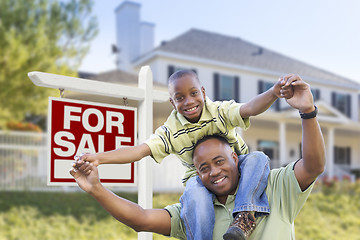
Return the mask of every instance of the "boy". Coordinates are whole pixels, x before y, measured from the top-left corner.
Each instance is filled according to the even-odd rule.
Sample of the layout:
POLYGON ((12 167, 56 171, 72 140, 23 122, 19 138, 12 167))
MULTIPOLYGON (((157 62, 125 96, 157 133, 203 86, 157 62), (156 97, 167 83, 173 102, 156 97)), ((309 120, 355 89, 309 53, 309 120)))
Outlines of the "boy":
MULTIPOLYGON (((258 115, 268 109, 275 100, 280 97, 290 98, 293 92, 291 87, 282 88, 285 84, 285 80, 281 79, 269 90, 257 96, 247 103, 241 104, 231 101, 213 102, 205 96, 205 91, 195 73, 189 70, 181 70, 170 75, 168 87, 170 98, 170 102, 174 108, 167 121, 144 143, 137 146, 122 148, 112 151, 100 153, 83 155, 80 160, 92 162, 96 165, 112 163, 128 163, 137 161, 150 154, 158 162, 170 154, 176 154, 187 168, 183 181, 186 185, 184 193, 180 199, 182 206, 182 211, 181 215, 185 223, 187 235, 187 239, 212 239, 212 231, 214 224, 214 212, 212 204, 213 195, 204 187, 196 176, 196 170, 192 161, 192 151, 195 143, 205 135, 220 134, 227 138, 235 152, 239 155, 245 155, 242 162, 238 166, 241 173, 239 188, 236 196, 233 214, 236 220, 230 229, 226 236, 233 236, 241 240, 250 235, 256 225, 249 224, 255 222, 252 212, 257 216, 269 213, 268 201, 264 190, 266 186, 269 172, 268 158, 263 154, 258 152, 249 154, 247 146, 240 136, 236 132, 236 126, 246 129, 250 126, 249 117, 258 115), (241 221, 238 220, 241 215, 241 221)), ((220 185, 226 182, 226 177, 222 177, 221 173, 213 173, 213 184, 220 185)))

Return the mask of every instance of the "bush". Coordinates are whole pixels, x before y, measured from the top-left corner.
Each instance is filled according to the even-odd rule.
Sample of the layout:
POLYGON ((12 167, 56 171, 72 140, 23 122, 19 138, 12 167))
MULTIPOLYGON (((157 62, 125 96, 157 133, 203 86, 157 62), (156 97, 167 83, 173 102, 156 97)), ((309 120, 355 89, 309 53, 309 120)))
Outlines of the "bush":
MULTIPOLYGON (((17 239, 38 240, 62 240, 71 239, 102 240, 137 239, 137 233, 114 219, 90 196, 82 192, 69 193, 55 192, 0 192, 0 240, 13 240, 17 239)), ((331 184, 320 182, 316 184, 311 195, 295 221, 296 240, 322 240, 343 239, 360 240, 360 182, 354 183, 347 181, 339 181, 331 184)), ((180 194, 154 194, 154 208, 162 208, 167 205, 178 202, 180 194)), ((137 202, 137 194, 120 193, 119 195, 131 201, 137 202)), ((154 240, 169 240, 170 238, 154 234, 154 240)))
POLYGON ((6 124, 6 128, 9 130, 20 131, 40 132, 42 132, 42 130, 39 126, 34 124, 30 122, 11 121, 10 121, 6 124))
MULTIPOLYGON (((101 240, 137 239, 137 233, 128 227, 118 222, 110 215, 88 194, 81 192, 70 193, 54 192, 0 192, 0 240, 15 240, 19 239, 34 240, 64 240, 68 239, 101 240)), ((176 194, 156 194, 154 197, 154 208, 161 208, 169 204, 178 202, 180 195, 176 194)), ((137 202, 137 194, 120 193, 119 195, 131 201, 137 202)), ((170 238, 155 234, 153 239, 157 240, 170 238)))
POLYGON ((344 181, 320 182, 316 185, 313 191, 305 205, 295 220, 296 238, 306 240, 320 240, 343 239, 360 240, 360 182, 353 183, 345 179, 344 181))

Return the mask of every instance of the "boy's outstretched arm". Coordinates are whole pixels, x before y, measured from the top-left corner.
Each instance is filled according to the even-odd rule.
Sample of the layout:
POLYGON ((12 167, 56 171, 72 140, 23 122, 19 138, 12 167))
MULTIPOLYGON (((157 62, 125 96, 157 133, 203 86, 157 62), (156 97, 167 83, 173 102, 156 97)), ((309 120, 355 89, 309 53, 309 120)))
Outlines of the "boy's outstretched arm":
POLYGON ((291 85, 287 84, 288 79, 286 77, 291 75, 287 75, 287 76, 279 78, 279 80, 275 83, 273 87, 255 97, 248 102, 242 105, 240 109, 240 116, 243 118, 247 118, 253 116, 259 115, 265 111, 279 98, 291 98, 293 94, 293 89, 291 85))
POLYGON ((170 216, 166 210, 162 209, 144 209, 137 204, 120 197, 116 195, 106 188, 100 183, 97 167, 90 163, 75 161, 71 170, 70 173, 75 179, 79 187, 95 198, 105 210, 109 212, 114 218, 138 232, 142 231, 153 232, 169 236, 171 228, 171 221, 170 216))
POLYGON ((82 161, 87 161, 92 163, 96 166, 97 166, 101 164, 121 164, 130 163, 141 160, 143 158, 151 155, 151 151, 147 144, 144 143, 136 146, 123 147, 115 150, 104 152, 102 152, 91 154, 88 153, 81 156, 80 159, 82 161))

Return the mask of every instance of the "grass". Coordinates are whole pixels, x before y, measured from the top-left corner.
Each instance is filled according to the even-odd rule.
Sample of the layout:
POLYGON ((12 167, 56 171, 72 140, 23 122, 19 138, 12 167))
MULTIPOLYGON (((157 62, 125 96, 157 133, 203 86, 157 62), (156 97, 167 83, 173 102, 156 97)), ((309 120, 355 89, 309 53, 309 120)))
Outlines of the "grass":
MULTIPOLYGON (((49 239, 53 240, 80 239, 89 240, 93 239, 102 240, 137 239, 137 233, 131 229, 113 219, 91 196, 82 192, 69 193, 59 192, 0 192, 0 240, 45 240, 49 239)), ((167 205, 177 202, 180 196, 179 194, 154 194, 154 208, 162 208, 167 205)), ((121 193, 119 195, 129 200, 137 202, 137 194, 121 193)), ((170 238, 155 234, 153 239, 170 239, 170 238)))
MULTIPOLYGON (((0 240, 65 240, 69 239, 104 240, 137 239, 137 233, 114 219, 90 196, 82 192, 69 193, 59 192, 0 192, 0 240)), ((297 240, 320 240, 343 239, 360 240, 360 183, 338 182, 317 184, 304 207, 295 221, 296 229, 297 240)), ((180 194, 154 194, 153 208, 162 208, 167 205, 178 202, 180 194)), ((132 201, 136 201, 137 194, 119 193, 120 196, 132 201)), ((170 238, 154 234, 154 240, 162 240, 170 238)))

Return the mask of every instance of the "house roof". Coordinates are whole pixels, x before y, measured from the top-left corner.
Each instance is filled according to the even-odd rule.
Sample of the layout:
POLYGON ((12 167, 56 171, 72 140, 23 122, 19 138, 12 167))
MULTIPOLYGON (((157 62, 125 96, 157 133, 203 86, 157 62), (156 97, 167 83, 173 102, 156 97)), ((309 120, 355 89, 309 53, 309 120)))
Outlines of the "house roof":
POLYGON ((333 84, 351 88, 360 89, 360 84, 352 80, 321 69, 265 48, 243 40, 237 37, 226 36, 221 34, 195 29, 191 29, 183 34, 169 41, 162 44, 157 48, 153 50, 173 53, 222 62, 278 72, 283 73, 296 73, 301 76, 309 78, 313 81, 326 84, 333 84))
POLYGON ((138 80, 138 78, 136 75, 119 70, 111 70, 109 71, 100 73, 89 77, 89 79, 95 80, 112 83, 132 83, 136 84, 138 80))

